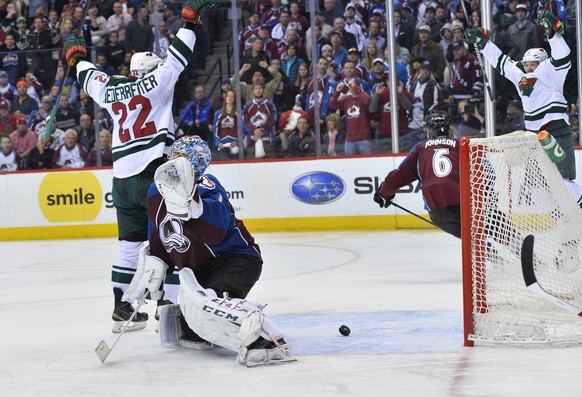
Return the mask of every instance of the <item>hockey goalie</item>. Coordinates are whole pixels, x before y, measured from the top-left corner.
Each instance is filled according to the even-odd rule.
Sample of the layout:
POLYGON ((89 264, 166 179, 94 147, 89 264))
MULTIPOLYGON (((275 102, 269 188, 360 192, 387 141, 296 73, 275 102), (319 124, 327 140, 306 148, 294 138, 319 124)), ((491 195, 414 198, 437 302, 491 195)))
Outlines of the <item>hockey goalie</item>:
POLYGON ((142 248, 137 272, 123 300, 136 301, 149 292, 151 300, 161 300, 163 296, 163 283, 165 276, 177 266, 180 280, 179 304, 168 304, 159 307, 161 341, 164 347, 180 346, 201 349, 210 349, 217 345, 236 352, 238 362, 248 366, 269 365, 295 361, 280 329, 263 313, 262 306, 244 299, 260 277, 263 263, 260 248, 241 220, 236 218, 234 209, 229 201, 225 190, 216 177, 205 173, 212 159, 207 143, 197 136, 184 136, 173 144, 169 161, 158 167, 148 194, 149 246, 142 248))

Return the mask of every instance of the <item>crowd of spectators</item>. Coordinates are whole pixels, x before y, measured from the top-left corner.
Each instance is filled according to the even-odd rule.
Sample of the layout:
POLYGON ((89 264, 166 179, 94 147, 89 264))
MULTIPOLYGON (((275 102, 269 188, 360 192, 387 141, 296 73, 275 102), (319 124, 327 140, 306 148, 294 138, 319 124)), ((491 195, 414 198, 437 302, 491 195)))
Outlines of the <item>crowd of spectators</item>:
MULTIPOLYGON (((396 71, 390 72, 385 4, 384 0, 322 0, 314 16, 315 25, 311 26, 304 0, 253 0, 241 2, 243 13, 238 40, 240 70, 220 81, 220 91, 209 98, 205 86, 197 82, 198 70, 212 47, 208 21, 200 29, 192 62, 179 83, 180 87, 192 87, 186 95, 177 93, 174 106, 179 134, 198 134, 208 141, 217 160, 237 159, 241 150, 247 158, 307 157, 315 155, 318 142, 323 156, 392 152, 390 81, 393 76, 397 81, 399 150, 403 152, 425 137, 422 121, 427 114, 436 111, 448 111, 455 136, 485 136, 484 100, 488 100, 475 50, 463 40, 463 32, 470 25, 481 25, 481 1, 491 4, 493 22, 492 41, 517 62, 530 47, 542 47, 549 51, 549 46, 535 17, 540 1, 534 0, 464 0, 471 20, 467 22, 459 0, 395 0, 394 26, 396 71), (237 110, 235 96, 237 84, 240 88, 242 107, 237 110), (237 139, 238 112, 242 121, 243 140, 237 139), (318 91, 319 115, 314 115, 315 83, 318 91), (299 112, 300 117, 282 117, 290 111, 299 112), (320 135, 314 133, 318 120, 320 135)), ((179 17, 180 2, 91 0, 86 19, 82 21, 84 5, 77 0, 0 0, 0 133, 2 137, 1 170, 91 166, 96 164, 95 142, 99 140, 103 166, 111 163, 110 142, 102 134, 111 133, 112 123, 107 113, 94 107, 91 98, 81 89, 73 76, 65 76, 61 49, 64 41, 80 29, 93 54, 93 62, 106 73, 128 76, 131 54, 141 51, 155 51, 163 58, 174 35, 182 24, 179 17), (59 92, 62 78, 64 82, 52 133, 45 134, 48 117, 59 92), (159 15, 157 26, 152 23, 151 13, 159 15)), ((496 135, 523 129, 523 110, 516 90, 496 75, 489 78, 496 87, 496 135)), ((571 47, 573 66, 571 73, 575 77, 575 0, 553 0, 554 10, 566 24, 566 40, 571 47)), ((576 143, 578 139, 577 88, 574 84, 565 87, 576 143)), ((219 3, 215 8, 225 10, 231 4, 219 3)))

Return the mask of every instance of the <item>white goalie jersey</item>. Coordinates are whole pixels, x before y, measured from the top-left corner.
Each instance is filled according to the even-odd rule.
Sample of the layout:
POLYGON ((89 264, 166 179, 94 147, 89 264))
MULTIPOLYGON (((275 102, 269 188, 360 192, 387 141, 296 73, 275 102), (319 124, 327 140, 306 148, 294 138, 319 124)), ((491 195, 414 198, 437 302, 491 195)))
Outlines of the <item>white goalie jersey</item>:
POLYGON ((172 109, 174 86, 180 74, 187 65, 192 56, 192 52, 196 39, 194 32, 184 28, 179 30, 168 52, 167 58, 153 70, 138 79, 121 76, 110 76, 98 70, 89 62, 82 61, 77 64, 77 74, 80 85, 100 107, 106 108, 115 123, 112 138, 113 173, 115 178, 124 178, 139 174, 150 162, 167 154, 175 139, 172 109))

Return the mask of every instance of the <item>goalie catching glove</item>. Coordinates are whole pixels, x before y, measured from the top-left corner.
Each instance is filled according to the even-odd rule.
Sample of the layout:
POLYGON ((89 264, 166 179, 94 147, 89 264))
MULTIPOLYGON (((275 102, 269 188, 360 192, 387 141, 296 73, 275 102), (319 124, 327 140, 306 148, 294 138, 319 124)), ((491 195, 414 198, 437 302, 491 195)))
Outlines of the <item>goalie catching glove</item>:
POLYGON ((181 18, 183 22, 188 23, 198 24, 202 24, 202 20, 201 15, 205 8, 210 8, 214 6, 215 2, 214 0, 188 0, 183 8, 181 12, 181 18))
POLYGON ((128 288, 122 297, 122 301, 131 302, 138 301, 149 290, 150 299, 158 301, 163 298, 163 282, 165 278, 168 267, 164 261, 154 256, 149 256, 149 243, 145 242, 140 250, 139 255, 138 266, 135 274, 128 288))
POLYGON ((475 28, 469 28, 466 30, 464 35, 466 40, 469 44, 477 45, 481 51, 485 47, 490 38, 490 33, 488 29, 481 27, 477 27, 475 28))
POLYGON ((63 53, 65 57, 67 64, 72 67, 76 65, 80 61, 85 59, 87 55, 86 45, 84 39, 71 36, 65 42, 63 49, 63 53))
POLYGON ((545 9, 540 9, 538 12, 537 17, 539 24, 544 27, 544 33, 546 37, 551 37, 554 31, 563 35, 564 33, 564 25, 559 17, 555 15, 550 11, 545 9))
POLYGON ((202 215, 203 205, 198 193, 196 181, 196 173, 189 160, 184 157, 180 156, 163 164, 157 169, 154 177, 154 181, 160 193, 164 199, 168 214, 176 217, 182 220, 186 221, 192 218, 197 218, 202 215))

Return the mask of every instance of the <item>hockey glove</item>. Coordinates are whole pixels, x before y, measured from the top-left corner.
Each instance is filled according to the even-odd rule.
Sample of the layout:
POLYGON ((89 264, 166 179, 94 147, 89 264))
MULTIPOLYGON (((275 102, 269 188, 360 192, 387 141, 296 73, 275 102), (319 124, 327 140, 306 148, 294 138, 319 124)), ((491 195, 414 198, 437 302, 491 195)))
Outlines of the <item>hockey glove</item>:
POLYGON ((197 188, 195 171, 188 159, 184 157, 178 157, 159 166, 154 176, 154 181, 160 193, 164 199, 168 214, 176 217, 184 221, 201 216, 203 207, 202 202, 198 194, 197 188))
POLYGON ((488 29, 480 27, 474 28, 469 28, 464 32, 465 39, 469 44, 473 44, 478 46, 482 50, 490 39, 490 33, 488 29))
POLYGON ((188 23, 198 24, 202 24, 202 19, 201 14, 205 8, 210 8, 214 6, 215 2, 214 0, 188 0, 183 8, 181 12, 181 18, 183 22, 188 23))
POLYGON ((168 267, 164 261, 154 256, 149 256, 149 244, 146 242, 139 251, 139 262, 134 276, 128 288, 122 298, 123 301, 132 302, 139 300, 147 290, 152 300, 160 300, 163 296, 163 282, 165 278, 168 267))
POLYGON ((73 67, 80 61, 85 59, 87 55, 87 52, 84 39, 71 36, 66 40, 63 48, 63 52, 66 60, 69 66, 73 67))
POLYGON ((381 208, 385 208, 389 207, 392 203, 393 198, 394 200, 394 196, 387 198, 383 197, 380 193, 383 184, 383 182, 375 193, 373 197, 373 199, 381 208))
POLYGON ((554 31, 560 33, 562 36, 564 33, 564 25, 558 16, 554 15, 551 11, 544 9, 540 9, 537 15, 538 23, 544 27, 544 33, 546 37, 551 37, 554 31))

